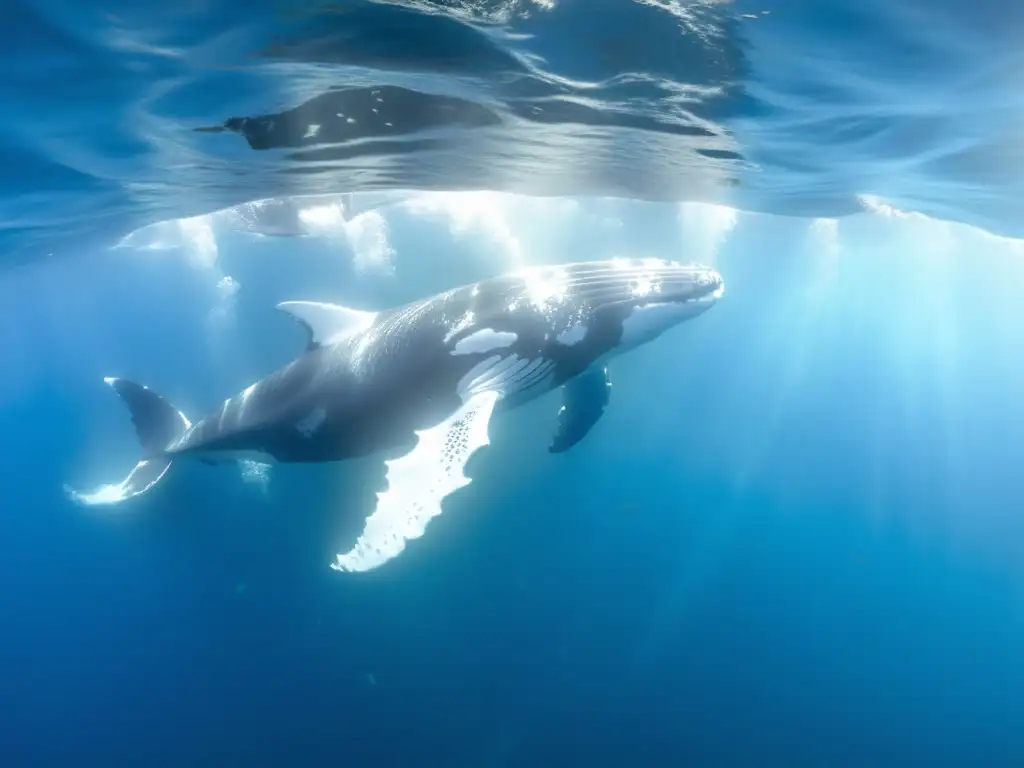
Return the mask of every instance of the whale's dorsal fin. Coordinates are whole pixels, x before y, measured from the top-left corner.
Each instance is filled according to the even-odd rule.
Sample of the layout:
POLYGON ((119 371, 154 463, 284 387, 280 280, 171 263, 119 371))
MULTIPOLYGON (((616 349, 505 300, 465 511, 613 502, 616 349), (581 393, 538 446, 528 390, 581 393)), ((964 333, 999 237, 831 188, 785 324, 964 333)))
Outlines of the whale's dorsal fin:
POLYGON ((277 309, 293 316, 308 332, 307 351, 328 343, 338 341, 364 330, 370 326, 376 317, 376 313, 354 309, 334 304, 308 301, 286 301, 277 305, 277 309))

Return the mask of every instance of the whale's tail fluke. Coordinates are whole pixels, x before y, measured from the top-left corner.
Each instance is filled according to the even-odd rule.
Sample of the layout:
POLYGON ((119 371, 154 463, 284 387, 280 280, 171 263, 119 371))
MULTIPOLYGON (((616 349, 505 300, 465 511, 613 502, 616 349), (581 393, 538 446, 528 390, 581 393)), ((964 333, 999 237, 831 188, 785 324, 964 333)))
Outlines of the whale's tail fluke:
POLYGON ((65 486, 66 490, 73 500, 88 506, 115 504, 140 495, 157 485, 166 476, 172 462, 163 452, 167 445, 182 435, 191 425, 188 419, 167 400, 143 386, 123 379, 108 378, 104 381, 115 390, 128 408, 141 446, 141 458, 126 478, 118 484, 104 485, 92 491, 80 492, 65 486))

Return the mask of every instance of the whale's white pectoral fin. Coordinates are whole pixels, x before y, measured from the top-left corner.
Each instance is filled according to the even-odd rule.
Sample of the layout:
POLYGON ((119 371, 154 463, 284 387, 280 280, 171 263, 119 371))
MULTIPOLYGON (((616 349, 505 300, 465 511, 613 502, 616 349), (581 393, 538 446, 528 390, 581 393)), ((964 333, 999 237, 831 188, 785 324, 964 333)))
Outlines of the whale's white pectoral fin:
POLYGON ((379 494, 375 511, 367 518, 363 531, 353 548, 345 554, 339 554, 332 568, 341 571, 367 571, 377 567, 399 555, 404 550, 407 540, 421 537, 428 522, 441 513, 442 499, 471 482, 462 472, 470 457, 480 448, 489 443, 488 430, 489 420, 499 396, 496 391, 486 391, 475 395, 447 419, 435 427, 417 433, 419 440, 414 449, 405 456, 387 462, 388 490, 379 494))
POLYGON ((277 309, 293 316, 306 330, 308 334, 307 348, 312 349, 329 342, 339 340, 369 328, 376 317, 376 313, 358 310, 334 304, 308 301, 287 301, 278 304, 277 309))

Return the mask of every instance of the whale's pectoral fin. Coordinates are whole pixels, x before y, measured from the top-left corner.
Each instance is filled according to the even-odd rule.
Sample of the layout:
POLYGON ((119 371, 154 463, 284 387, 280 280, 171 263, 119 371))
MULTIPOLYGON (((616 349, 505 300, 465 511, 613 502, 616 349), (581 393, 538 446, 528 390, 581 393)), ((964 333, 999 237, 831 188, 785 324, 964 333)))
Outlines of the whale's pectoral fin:
POLYGON ((363 531, 353 548, 347 553, 338 555, 331 568, 341 571, 369 571, 396 557, 404 550, 407 540, 422 537, 428 522, 442 512, 441 504, 445 497, 472 481, 462 473, 466 463, 477 450, 489 443, 487 426, 499 394, 494 391, 486 391, 475 395, 441 424, 418 433, 418 442, 411 452, 399 458, 386 462, 388 489, 377 495, 376 509, 366 520, 363 531))
POLYGON ((609 403, 611 384, 606 367, 589 369, 567 382, 563 387, 563 404, 558 412, 556 432, 548 451, 553 453, 561 453, 572 447, 585 437, 601 417, 609 403))
POLYGON ((359 310, 328 303, 305 301, 286 301, 277 305, 277 309, 293 316, 307 330, 307 349, 313 349, 330 342, 337 341, 364 330, 373 323, 376 313, 359 310))

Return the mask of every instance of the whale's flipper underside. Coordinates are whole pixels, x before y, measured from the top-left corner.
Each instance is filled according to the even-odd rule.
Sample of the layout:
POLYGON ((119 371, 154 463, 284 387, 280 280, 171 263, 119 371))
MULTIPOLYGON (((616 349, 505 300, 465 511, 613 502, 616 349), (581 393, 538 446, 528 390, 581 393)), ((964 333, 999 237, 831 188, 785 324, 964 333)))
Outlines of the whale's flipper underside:
POLYGON ((562 389, 563 404, 558 412, 556 431, 548 451, 554 453, 561 453, 572 447, 585 437, 601 417, 609 403, 611 384, 606 367, 596 367, 588 369, 565 384, 562 389))
POLYGON ((407 540, 421 537, 429 521, 441 513, 442 499, 472 481, 462 473, 466 463, 477 450, 489 443, 488 428, 490 418, 500 393, 491 389, 474 394, 456 411, 437 426, 418 432, 418 442, 411 452, 399 458, 386 462, 388 489, 378 494, 376 508, 365 522, 364 529, 353 548, 345 554, 338 554, 331 568, 341 571, 369 571, 396 557, 404 550, 407 540))

